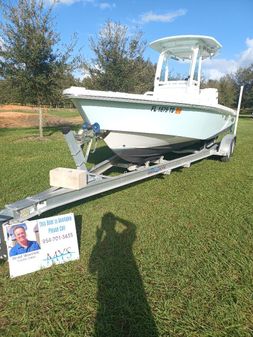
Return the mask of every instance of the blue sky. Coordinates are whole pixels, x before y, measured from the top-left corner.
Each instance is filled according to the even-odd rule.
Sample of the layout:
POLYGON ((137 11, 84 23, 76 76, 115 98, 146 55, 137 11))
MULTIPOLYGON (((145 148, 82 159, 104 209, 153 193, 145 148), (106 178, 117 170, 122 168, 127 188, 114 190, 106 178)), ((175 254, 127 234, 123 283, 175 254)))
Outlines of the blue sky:
MULTIPOLYGON (((149 42, 166 36, 191 34, 208 35, 215 37, 223 46, 218 55, 213 60, 204 63, 205 76, 212 78, 218 78, 223 75, 237 70, 240 66, 247 66, 253 62, 253 26, 252 22, 253 8, 253 0, 156 0, 152 1, 148 0, 81 0, 59 0, 54 9, 54 14, 56 29, 59 33, 63 42, 69 41, 74 33, 78 33, 78 47, 82 47, 82 54, 87 60, 92 57, 88 41, 90 36, 95 36, 107 20, 119 22, 129 27, 129 32, 133 32, 137 26, 144 34, 144 39, 149 42)), ((145 53, 145 58, 150 58, 152 62, 156 62, 158 54, 149 47, 145 53)))

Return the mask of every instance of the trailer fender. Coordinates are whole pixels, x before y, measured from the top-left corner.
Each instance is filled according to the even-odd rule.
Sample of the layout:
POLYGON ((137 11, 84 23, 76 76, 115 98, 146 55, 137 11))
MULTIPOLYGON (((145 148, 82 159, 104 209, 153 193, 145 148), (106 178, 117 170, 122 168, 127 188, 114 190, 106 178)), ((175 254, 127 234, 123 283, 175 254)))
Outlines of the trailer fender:
POLYGON ((234 151, 234 149, 236 141, 236 136, 232 134, 228 134, 224 136, 220 143, 219 148, 218 154, 221 156, 221 160, 224 161, 229 161, 230 158, 234 151))

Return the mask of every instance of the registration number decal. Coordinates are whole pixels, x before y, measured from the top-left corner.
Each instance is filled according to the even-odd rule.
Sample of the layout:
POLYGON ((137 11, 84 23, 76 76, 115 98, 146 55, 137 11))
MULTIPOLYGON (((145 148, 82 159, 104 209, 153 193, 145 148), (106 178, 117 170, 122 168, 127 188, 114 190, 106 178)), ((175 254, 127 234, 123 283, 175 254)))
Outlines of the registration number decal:
POLYGON ((157 105, 153 105, 151 108, 151 111, 158 112, 171 113, 180 114, 182 111, 182 109, 177 107, 166 106, 162 105, 162 106, 157 105))

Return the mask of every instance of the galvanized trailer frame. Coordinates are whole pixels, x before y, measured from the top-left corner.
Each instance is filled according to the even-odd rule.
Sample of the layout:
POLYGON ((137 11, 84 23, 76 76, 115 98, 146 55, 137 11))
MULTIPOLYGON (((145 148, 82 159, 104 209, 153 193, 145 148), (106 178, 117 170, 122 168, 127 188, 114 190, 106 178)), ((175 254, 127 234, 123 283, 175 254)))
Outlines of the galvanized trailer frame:
POLYGON ((118 157, 114 156, 100 163, 88 171, 86 164, 91 147, 92 141, 95 135, 89 135, 85 141, 87 145, 86 155, 83 154, 82 143, 78 142, 78 136, 68 128, 63 128, 63 133, 71 154, 75 162, 77 169, 85 170, 87 174, 87 185, 83 188, 77 190, 62 188, 52 187, 40 193, 15 202, 11 204, 6 205, 4 209, 0 210, 0 259, 7 259, 7 251, 3 231, 3 226, 14 223, 21 222, 40 215, 52 209, 94 196, 139 181, 161 174, 170 174, 172 170, 182 167, 190 167, 191 164, 214 155, 220 156, 223 161, 228 161, 233 153, 236 140, 236 135, 240 108, 243 90, 241 86, 237 110, 237 114, 233 130, 230 130, 230 133, 225 135, 219 143, 211 143, 201 150, 181 157, 173 160, 166 160, 162 157, 158 160, 154 162, 146 162, 144 165, 140 166, 124 162, 118 157), (121 167, 126 170, 124 173, 116 176, 110 176, 103 174, 113 167, 121 167))
POLYGON ((73 158, 78 169, 87 171, 87 186, 78 190, 63 188, 52 187, 40 193, 15 202, 11 204, 6 205, 4 209, 0 210, 0 258, 6 258, 7 256, 3 232, 3 225, 21 222, 40 215, 52 209, 91 197, 129 184, 161 174, 170 174, 172 170, 182 167, 188 167, 195 162, 211 156, 216 155, 229 159, 231 154, 232 144, 235 140, 235 136, 231 134, 226 135, 220 143, 214 143, 209 147, 173 160, 166 160, 162 157, 155 162, 148 162, 141 166, 123 162, 119 157, 114 156, 100 163, 89 170, 86 168, 86 160, 81 147, 76 140, 73 131, 65 129, 63 132, 73 158), (104 174, 113 167, 120 167, 125 169, 125 172, 116 176, 109 176, 104 174))

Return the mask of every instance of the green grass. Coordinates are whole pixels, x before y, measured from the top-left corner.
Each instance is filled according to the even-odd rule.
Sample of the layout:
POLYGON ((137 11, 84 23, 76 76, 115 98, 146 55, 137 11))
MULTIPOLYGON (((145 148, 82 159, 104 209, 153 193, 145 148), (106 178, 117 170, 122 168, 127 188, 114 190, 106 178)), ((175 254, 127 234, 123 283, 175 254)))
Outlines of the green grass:
MULTIPOLYGON (((43 107, 43 111, 52 116, 64 118, 69 118, 76 117, 80 116, 80 115, 76 109, 72 108, 50 108, 44 109, 43 107)), ((26 109, 24 108, 20 109, 17 107, 12 111, 26 113, 30 113, 35 114, 33 113, 38 113, 39 108, 37 107, 33 107, 33 109, 26 109)), ((8 112, 4 109, 0 109, 0 113, 4 112, 8 112)))
POLYGON ((78 117, 81 115, 79 113, 76 109, 72 109, 60 108, 58 109, 49 109, 48 108, 47 113, 53 116, 65 118, 78 117))
MULTIPOLYGON (((33 336, 54 336, 156 337, 160 336, 201 337, 249 337, 253 335, 253 205, 253 120, 243 119, 239 121, 237 148, 229 164, 214 159, 208 159, 194 164, 191 168, 174 171, 170 176, 160 176, 78 203, 50 212, 44 216, 74 212, 80 244, 80 260, 13 279, 8 278, 8 262, 0 264, 0 336, 33 336)), ((38 133, 35 129, 0 130, 1 180, 0 207, 48 188, 48 170, 60 166, 75 167, 62 136, 56 129, 46 129, 46 140, 38 141, 32 137, 38 133)), ((110 153, 102 145, 91 161, 102 160, 110 153)))

